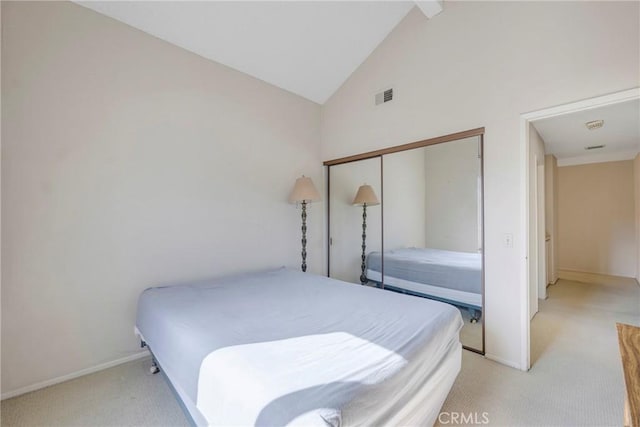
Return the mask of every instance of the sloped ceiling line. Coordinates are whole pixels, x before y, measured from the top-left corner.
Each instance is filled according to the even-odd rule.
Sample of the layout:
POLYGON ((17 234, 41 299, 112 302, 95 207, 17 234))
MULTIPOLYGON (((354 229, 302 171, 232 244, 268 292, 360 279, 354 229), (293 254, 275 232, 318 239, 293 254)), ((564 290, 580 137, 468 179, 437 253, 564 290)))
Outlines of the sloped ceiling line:
POLYGON ((129 25, 168 42, 318 103, 323 104, 377 47, 416 4, 427 17, 433 17, 442 11, 442 1, 373 1, 369 2, 351 1, 334 2, 312 1, 240 1, 236 2, 220 1, 169 1, 77 1, 76 3, 129 25))

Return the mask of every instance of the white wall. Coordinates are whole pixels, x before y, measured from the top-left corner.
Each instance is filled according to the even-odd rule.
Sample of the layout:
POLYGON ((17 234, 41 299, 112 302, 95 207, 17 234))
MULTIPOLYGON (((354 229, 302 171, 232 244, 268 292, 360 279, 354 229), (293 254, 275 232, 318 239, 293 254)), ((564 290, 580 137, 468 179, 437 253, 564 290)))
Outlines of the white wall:
POLYGON ((426 182, 425 173, 424 148, 389 154, 383 157, 384 169, 384 235, 385 251, 406 247, 425 247, 425 210, 426 206, 425 191, 426 182))
POLYGON ((640 282, 640 154, 636 156, 633 162, 634 186, 635 213, 636 235, 636 249, 637 253, 636 276, 636 280, 640 282))
POLYGON ((426 234, 425 243, 427 247, 456 251, 477 253, 481 247, 478 235, 478 178, 480 174, 481 161, 478 156, 479 150, 479 136, 425 147, 426 183, 426 234))
MULTIPOLYGON (((139 352, 133 332, 137 297, 146 286, 284 265, 300 268, 300 210, 286 202, 296 177, 306 173, 322 188, 319 143, 320 106, 190 53, 70 2, 2 2, 2 394, 139 352)), ((322 272, 322 204, 313 204, 309 213, 309 271, 322 272)))
POLYGON ((558 168, 557 164, 557 160, 554 155, 550 154, 545 156, 545 219, 546 231, 551 238, 550 243, 550 249, 551 253, 547 258, 551 261, 547 266, 549 273, 550 283, 554 283, 558 280, 557 264, 558 266, 557 256, 557 205, 558 195, 557 190, 558 186, 557 173, 558 168))
POLYGON ((631 160, 561 167, 558 168, 558 195, 559 269, 629 277, 635 277, 637 272, 636 235, 633 164, 631 160))
POLYGON ((444 12, 428 21, 416 8, 409 14, 322 108, 322 159, 330 159, 478 127, 485 126, 485 171, 486 349, 489 357, 514 366, 523 367, 523 345, 522 280, 525 270, 523 215, 522 170, 519 117, 523 113, 638 86, 640 71, 640 36, 638 18, 640 4, 636 2, 444 2, 444 12), (376 91, 393 85, 395 100, 377 107, 373 103, 376 91), (514 234, 514 248, 504 247, 504 233, 514 234))
MULTIPOLYGON (((1 336, 2 325, 1 306, 2 308, 2 284, 3 280, 2 269, 2 262, 3 258, 2 249, 4 245, 0 244, 0 334, 1 336)), ((2 56, 0 53, 0 101, 1 101, 2 87, 2 69, 2 56)), ((2 155, 0 155, 0 197, 1 199, 3 185, 2 180, 2 164, 1 159, 2 155)), ((2 149, 2 135, 4 135, 2 128, 2 120, 0 120, 0 153, 5 153, 2 149)), ((2 8, 0 3, 0 49, 2 48, 1 44, 2 24, 2 8)), ((2 356, 1 345, 1 337, 0 338, 0 379, 1 377, 2 356)), ((4 224, 2 217, 2 210, 0 205, 0 224, 4 224)), ((0 119, 2 116, 2 101, 0 103, 0 119)), ((2 228, 0 225, 0 242, 2 241, 2 228)), ((1 385, 0 390, 1 392, 1 385)))

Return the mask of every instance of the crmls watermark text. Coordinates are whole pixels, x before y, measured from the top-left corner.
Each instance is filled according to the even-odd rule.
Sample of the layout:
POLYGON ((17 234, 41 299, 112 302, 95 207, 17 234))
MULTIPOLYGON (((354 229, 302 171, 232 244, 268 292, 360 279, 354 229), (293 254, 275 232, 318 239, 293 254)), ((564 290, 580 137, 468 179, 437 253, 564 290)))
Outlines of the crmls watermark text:
POLYGON ((477 412, 441 412, 438 417, 439 423, 443 425, 485 425, 489 424, 489 414, 486 412, 479 413, 477 412))

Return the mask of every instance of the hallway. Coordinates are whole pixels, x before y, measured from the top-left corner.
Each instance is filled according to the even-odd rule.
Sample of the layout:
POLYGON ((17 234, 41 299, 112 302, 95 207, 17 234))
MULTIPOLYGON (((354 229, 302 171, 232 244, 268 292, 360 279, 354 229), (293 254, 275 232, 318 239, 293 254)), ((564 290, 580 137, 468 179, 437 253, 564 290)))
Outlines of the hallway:
POLYGON ((463 353, 463 368, 443 408, 444 412, 488 413, 489 426, 518 426, 541 425, 571 426, 584 425, 598 426, 622 425, 624 385, 617 340, 616 322, 640 325, 640 286, 632 279, 572 273, 565 273, 557 283, 548 288, 549 298, 540 302, 540 310, 533 319, 531 332, 532 354, 532 369, 527 373, 517 371, 468 352, 463 353))

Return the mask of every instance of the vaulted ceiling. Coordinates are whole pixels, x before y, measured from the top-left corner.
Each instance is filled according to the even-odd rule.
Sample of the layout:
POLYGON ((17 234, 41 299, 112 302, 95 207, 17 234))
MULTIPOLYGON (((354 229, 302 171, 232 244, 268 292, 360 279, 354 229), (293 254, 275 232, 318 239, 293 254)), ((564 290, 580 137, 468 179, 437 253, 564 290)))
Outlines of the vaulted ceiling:
POLYGON ((186 1, 81 1, 77 3, 125 23, 178 46, 321 104, 329 98, 382 41, 416 4, 429 18, 442 10, 441 2, 432 0, 416 2, 400 1, 280 1, 276 2, 186 1))

